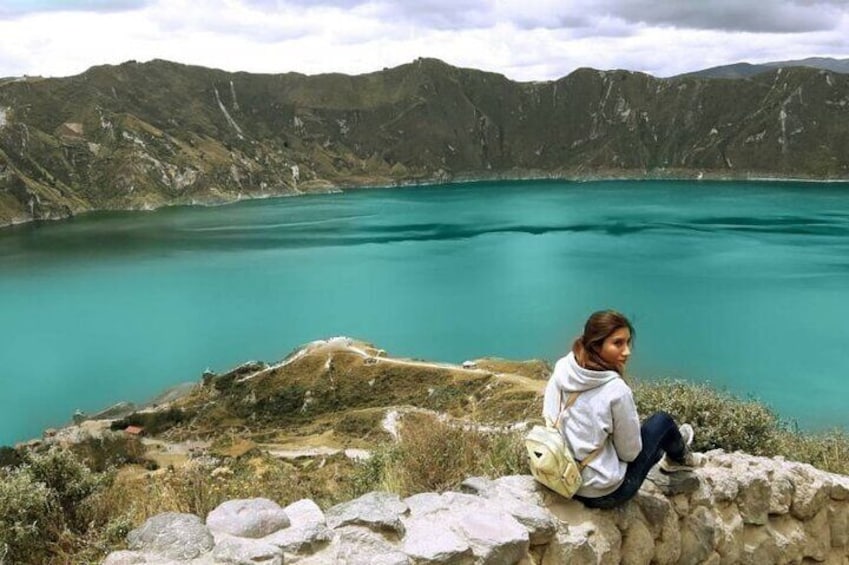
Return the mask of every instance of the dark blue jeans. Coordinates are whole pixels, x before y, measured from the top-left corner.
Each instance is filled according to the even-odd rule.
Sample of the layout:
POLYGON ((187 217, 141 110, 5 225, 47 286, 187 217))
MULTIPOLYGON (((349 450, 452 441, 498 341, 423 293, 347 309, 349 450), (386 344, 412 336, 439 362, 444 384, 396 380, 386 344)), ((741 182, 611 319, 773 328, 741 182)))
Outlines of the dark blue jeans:
POLYGON ((669 453, 670 457, 679 460, 683 457, 685 450, 685 445, 678 430, 678 426, 670 415, 664 412, 658 412, 646 419, 641 426, 642 450, 634 461, 628 463, 623 483, 614 491, 601 497, 590 498, 576 495, 574 499, 579 500, 589 507, 607 509, 621 505, 634 497, 639 490, 651 468, 660 461, 664 453, 669 453))

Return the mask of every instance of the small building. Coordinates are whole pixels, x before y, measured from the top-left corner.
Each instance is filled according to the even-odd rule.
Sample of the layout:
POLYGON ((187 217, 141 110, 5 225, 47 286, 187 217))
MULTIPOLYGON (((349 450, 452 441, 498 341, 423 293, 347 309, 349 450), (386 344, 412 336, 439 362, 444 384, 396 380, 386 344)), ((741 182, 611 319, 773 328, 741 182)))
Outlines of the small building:
POLYGON ((144 433, 144 428, 139 426, 132 425, 125 427, 124 432, 130 435, 137 436, 142 436, 144 433))

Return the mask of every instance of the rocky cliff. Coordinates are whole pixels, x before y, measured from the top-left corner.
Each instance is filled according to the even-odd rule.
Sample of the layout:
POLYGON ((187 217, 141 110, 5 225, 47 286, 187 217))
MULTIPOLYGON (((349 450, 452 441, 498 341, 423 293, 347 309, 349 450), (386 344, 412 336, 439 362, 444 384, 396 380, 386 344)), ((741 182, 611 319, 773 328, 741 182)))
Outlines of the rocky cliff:
POLYGON ((618 563, 641 564, 705 563, 754 564, 819 562, 839 564, 849 561, 849 477, 819 471, 808 465, 716 451, 709 453, 705 467, 671 475, 653 474, 633 501, 616 510, 589 510, 577 501, 567 501, 535 483, 530 476, 508 476, 493 481, 474 477, 465 481, 460 492, 423 493, 404 498, 377 491, 322 511, 311 500, 301 500, 283 508, 266 499, 236 500, 223 503, 203 519, 194 515, 173 513, 157 515, 128 535, 129 549, 111 553, 103 563, 110 565, 145 563, 204 564, 224 563, 379 564, 509 564, 618 563))
POLYGON ((638 73, 582 69, 554 82, 517 83, 497 74, 452 67, 437 60, 420 59, 410 64, 361 76, 233 73, 160 61, 95 67, 80 75, 55 79, 25 78, 0 80, 0 224, 63 217, 94 209, 145 209, 169 204, 212 202, 358 186, 473 179, 544 177, 739 177, 762 176, 849 179, 849 75, 808 68, 783 68, 736 80, 688 78, 660 79, 638 73))

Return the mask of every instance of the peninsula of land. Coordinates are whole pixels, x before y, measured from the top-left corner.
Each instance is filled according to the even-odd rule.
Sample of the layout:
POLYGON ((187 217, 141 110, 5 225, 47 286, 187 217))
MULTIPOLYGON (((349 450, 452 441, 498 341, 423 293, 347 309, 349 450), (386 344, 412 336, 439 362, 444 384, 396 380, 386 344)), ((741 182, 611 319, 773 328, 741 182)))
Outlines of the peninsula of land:
POLYGON ((653 472, 636 498, 621 510, 593 510, 563 499, 535 483, 528 473, 522 434, 540 419, 542 394, 551 366, 540 360, 473 359, 457 365, 394 357, 373 345, 343 336, 307 343, 276 363, 248 362, 220 375, 208 371, 198 383, 162 397, 161 404, 140 410, 119 407, 46 434, 45 438, 0 451, 0 544, 11 562, 195 563, 333 563, 392 556, 391 563, 605 563, 633 559, 637 562, 843 562, 849 554, 849 479, 846 475, 846 436, 815 439, 781 428, 765 407, 692 385, 642 383, 635 390, 640 412, 670 409, 697 426, 696 448, 706 454, 704 466, 671 476, 653 472))

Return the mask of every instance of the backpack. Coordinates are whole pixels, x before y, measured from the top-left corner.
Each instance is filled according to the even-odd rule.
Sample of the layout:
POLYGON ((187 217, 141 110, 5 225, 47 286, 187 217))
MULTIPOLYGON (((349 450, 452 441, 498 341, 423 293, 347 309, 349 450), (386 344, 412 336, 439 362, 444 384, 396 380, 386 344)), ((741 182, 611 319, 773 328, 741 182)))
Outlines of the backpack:
POLYGON ((533 427, 526 436, 524 440, 532 475, 537 481, 565 497, 570 498, 579 490, 582 485, 581 473, 588 463, 599 454, 603 446, 593 451, 582 461, 576 461, 560 430, 560 423, 567 410, 576 400, 580 392, 573 392, 554 423, 546 422, 545 426, 538 425, 533 427))

